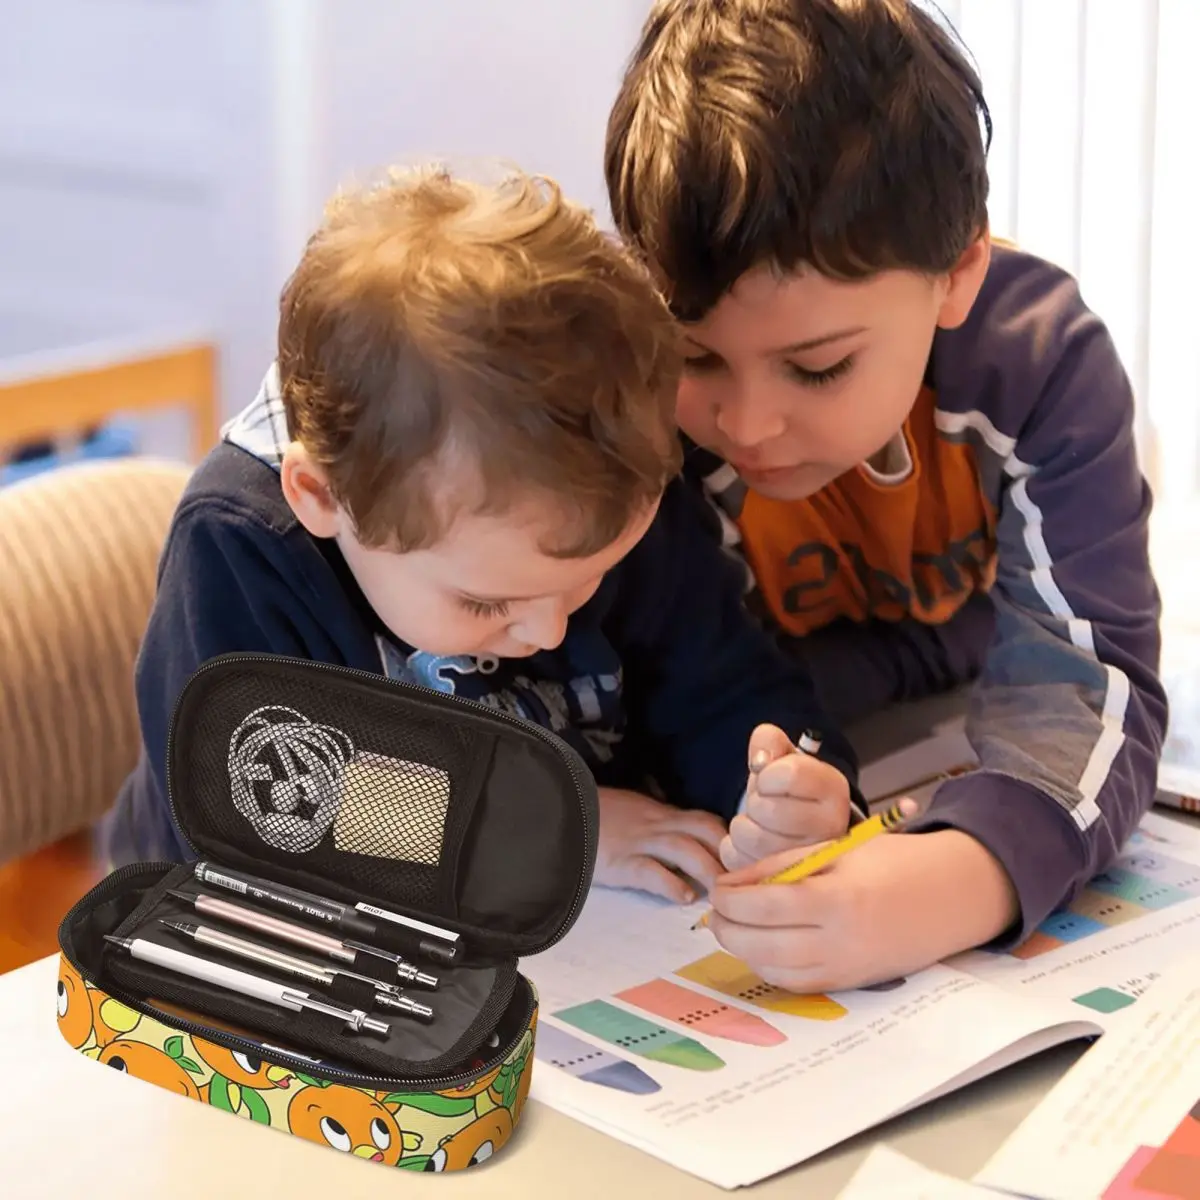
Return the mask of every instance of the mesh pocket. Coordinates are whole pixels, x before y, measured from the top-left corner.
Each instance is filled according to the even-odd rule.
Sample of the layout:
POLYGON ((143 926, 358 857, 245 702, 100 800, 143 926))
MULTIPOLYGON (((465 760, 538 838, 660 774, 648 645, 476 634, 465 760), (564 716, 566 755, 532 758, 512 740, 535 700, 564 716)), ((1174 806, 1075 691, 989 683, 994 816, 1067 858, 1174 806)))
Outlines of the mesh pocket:
POLYGON ((340 783, 341 797, 334 826, 334 843, 337 849, 352 853, 371 853, 382 857, 437 866, 440 856, 451 791, 450 778, 446 771, 429 765, 361 751, 345 766, 340 783), (392 801, 384 806, 377 802, 384 795, 392 801))
POLYGON ((460 848, 492 746, 492 735, 467 716, 440 713, 403 694, 367 687, 350 676, 301 668, 281 660, 213 671, 212 680, 190 691, 177 717, 172 763, 172 790, 183 832, 202 853, 215 855, 234 847, 241 861, 265 862, 342 883, 359 895, 391 898, 453 916, 452 865, 460 848))

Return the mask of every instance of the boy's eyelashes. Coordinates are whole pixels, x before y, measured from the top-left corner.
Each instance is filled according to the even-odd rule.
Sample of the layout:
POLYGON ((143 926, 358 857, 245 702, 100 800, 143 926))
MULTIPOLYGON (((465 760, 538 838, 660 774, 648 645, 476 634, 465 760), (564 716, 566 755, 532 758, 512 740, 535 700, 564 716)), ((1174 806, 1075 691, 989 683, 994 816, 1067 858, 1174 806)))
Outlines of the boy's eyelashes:
POLYGON ((473 615, 482 618, 497 618, 506 616, 509 611, 509 604, 505 601, 484 601, 460 594, 457 598, 459 605, 473 615))
MULTIPOLYGON (((849 354, 827 367, 817 370, 805 367, 798 363, 787 361, 786 366, 787 371, 797 382, 810 387, 819 387, 830 383, 846 373, 853 365, 855 355, 849 354)), ((724 367, 724 361, 716 354, 707 353, 685 357, 683 366, 687 372, 695 374, 707 374, 716 372, 724 367)))
POLYGON ((818 387, 828 384, 845 374, 852 367, 855 357, 851 354, 821 370, 812 370, 793 362, 787 362, 788 370, 798 381, 807 386, 818 387))

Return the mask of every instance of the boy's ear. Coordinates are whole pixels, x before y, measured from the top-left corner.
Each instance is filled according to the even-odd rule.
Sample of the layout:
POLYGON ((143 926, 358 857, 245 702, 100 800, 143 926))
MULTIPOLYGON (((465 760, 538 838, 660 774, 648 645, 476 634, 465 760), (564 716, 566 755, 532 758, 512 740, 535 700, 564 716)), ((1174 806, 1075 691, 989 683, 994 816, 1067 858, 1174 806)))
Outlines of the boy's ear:
POLYGON ((985 279, 990 261, 991 238, 987 228, 968 246, 947 276, 948 286, 939 309, 937 323, 939 327, 949 329, 958 327, 965 321, 971 310, 985 279))
POLYGON ((340 509, 331 492, 326 474, 299 442, 292 442, 285 450, 280 469, 282 490, 285 498, 297 519, 309 533, 318 538, 333 538, 340 530, 340 509))

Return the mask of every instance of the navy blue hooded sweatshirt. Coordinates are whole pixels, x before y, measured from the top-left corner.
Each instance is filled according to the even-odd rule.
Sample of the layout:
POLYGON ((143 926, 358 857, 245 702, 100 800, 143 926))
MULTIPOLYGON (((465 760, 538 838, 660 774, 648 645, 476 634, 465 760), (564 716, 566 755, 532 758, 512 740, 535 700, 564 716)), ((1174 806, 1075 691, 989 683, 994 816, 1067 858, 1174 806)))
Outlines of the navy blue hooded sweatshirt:
MULTIPOLYGON (((159 570, 157 595, 136 668, 136 692, 144 744, 142 755, 104 825, 103 838, 110 863, 193 859, 171 816, 165 787, 167 735, 174 704, 188 678, 205 660, 235 651, 286 655, 367 670, 479 701, 530 720, 561 735, 583 755, 600 785, 646 789, 649 778, 668 802, 732 817, 746 788, 748 739, 756 724, 772 722, 791 734, 826 725, 809 680, 744 609, 745 570, 721 547, 717 520, 702 498, 681 482, 671 483, 645 539, 604 578, 596 594, 571 617, 561 646, 523 659, 435 657, 398 641, 370 609, 333 540, 316 539, 301 526, 283 497, 278 468, 286 441, 276 373, 272 368, 255 403, 238 418, 191 479, 173 520, 159 570)), ((830 730, 821 755, 856 780, 854 755, 844 738, 830 730)))

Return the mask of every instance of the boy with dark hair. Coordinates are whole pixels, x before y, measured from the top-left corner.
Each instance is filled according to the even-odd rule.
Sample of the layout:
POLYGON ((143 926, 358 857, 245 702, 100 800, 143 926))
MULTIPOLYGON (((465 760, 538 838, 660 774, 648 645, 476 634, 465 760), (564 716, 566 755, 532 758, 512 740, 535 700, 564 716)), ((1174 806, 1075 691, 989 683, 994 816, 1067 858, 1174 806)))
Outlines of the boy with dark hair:
POLYGON ((991 127, 978 78, 952 34, 924 7, 906 0, 660 0, 648 19, 610 119, 605 167, 616 224, 641 251, 684 327, 686 362, 676 410, 690 444, 684 470, 718 507, 757 584, 756 600, 794 653, 809 665, 828 709, 843 719, 975 678, 967 726, 982 769, 944 782, 911 833, 878 839, 802 886, 752 887, 786 850, 842 831, 841 814, 809 803, 758 812, 752 797, 721 849, 731 874, 716 889, 716 936, 773 981, 806 991, 896 976, 981 943, 1015 944, 1113 857, 1152 802, 1167 705, 1157 674, 1159 598, 1147 557, 1148 488, 1137 466, 1131 389, 1108 334, 1064 271, 988 236, 986 142, 991 127))
MULTIPOLYGON (((404 175, 334 202, 282 294, 277 358, 259 395, 193 477, 172 524, 136 680, 145 751, 106 826, 111 860, 188 858, 190 852, 171 818, 165 787, 168 722, 183 684, 204 661, 232 650, 281 654, 372 671, 498 707, 551 729, 580 751, 601 784, 598 880, 688 900, 720 872, 716 851, 747 782, 747 755, 784 735, 821 718, 810 684, 743 612, 741 578, 721 554, 710 512, 676 476, 679 454, 672 409, 681 367, 674 322, 641 265, 550 182, 517 175, 489 188, 429 171, 404 175), (649 776, 671 804, 643 794, 649 776)), ((826 783, 805 778, 823 765, 793 753, 765 787, 826 787, 828 803, 848 809, 855 762, 845 742, 829 741, 826 783)))

